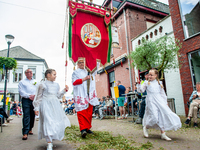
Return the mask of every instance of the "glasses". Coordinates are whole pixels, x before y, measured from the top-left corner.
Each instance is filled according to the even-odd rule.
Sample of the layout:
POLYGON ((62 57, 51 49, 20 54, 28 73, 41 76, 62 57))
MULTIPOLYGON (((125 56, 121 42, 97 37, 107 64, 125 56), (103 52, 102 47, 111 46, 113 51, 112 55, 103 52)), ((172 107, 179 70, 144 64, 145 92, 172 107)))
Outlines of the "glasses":
POLYGON ((78 62, 78 64, 85 63, 83 62, 78 62))
POLYGON ((25 73, 32 73, 32 71, 28 71, 25 73))

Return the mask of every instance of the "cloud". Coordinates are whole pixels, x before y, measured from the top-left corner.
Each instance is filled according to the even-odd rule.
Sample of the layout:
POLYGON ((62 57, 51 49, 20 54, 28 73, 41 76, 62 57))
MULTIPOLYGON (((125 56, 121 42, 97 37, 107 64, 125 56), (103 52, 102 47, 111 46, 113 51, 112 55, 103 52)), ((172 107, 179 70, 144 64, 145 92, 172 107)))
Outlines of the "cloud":
POLYGON ((182 3, 195 5, 200 1, 198 0, 180 0, 181 2, 182 3))

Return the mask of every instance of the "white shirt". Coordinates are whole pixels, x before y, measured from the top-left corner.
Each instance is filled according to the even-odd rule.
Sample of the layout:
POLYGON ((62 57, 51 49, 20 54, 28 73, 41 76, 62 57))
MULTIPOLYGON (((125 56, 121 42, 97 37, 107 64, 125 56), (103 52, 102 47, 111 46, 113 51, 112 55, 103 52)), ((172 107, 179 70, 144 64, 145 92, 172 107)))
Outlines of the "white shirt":
POLYGON ((36 89, 38 84, 37 83, 35 79, 32 79, 30 80, 26 78, 26 79, 20 81, 18 85, 18 90, 21 97, 25 98, 29 98, 30 95, 35 95, 36 89))

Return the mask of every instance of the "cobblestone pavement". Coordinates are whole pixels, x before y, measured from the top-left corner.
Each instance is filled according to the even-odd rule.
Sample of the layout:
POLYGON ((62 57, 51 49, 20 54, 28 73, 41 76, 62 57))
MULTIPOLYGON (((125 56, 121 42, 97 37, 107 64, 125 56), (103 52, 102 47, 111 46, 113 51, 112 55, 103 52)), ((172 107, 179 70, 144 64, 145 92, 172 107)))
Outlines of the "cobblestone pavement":
MULTIPOLYGON (((180 129, 176 131, 170 131, 166 132, 167 136, 168 136, 173 139, 170 141, 161 140, 161 135, 159 130, 151 129, 149 131, 149 138, 144 138, 143 135, 142 125, 132 123, 132 118, 128 118, 128 119, 119 120, 111 119, 104 119, 100 121, 99 119, 93 119, 92 124, 92 130, 95 131, 108 131, 115 135, 121 134, 122 135, 131 141, 135 141, 133 145, 138 146, 137 144, 140 143, 146 143, 147 141, 152 142, 153 146, 152 150, 199 150, 200 148, 200 128, 195 128, 191 127, 186 129, 185 125, 180 129)), ((73 125, 78 125, 77 117, 76 116, 68 115, 68 117, 73 125)), ((185 120, 185 117, 183 117, 182 120, 185 120)))
MULTIPOLYGON (((137 143, 145 143, 148 141, 152 143, 154 147, 153 150, 161 149, 172 150, 200 150, 200 129, 191 128, 187 128, 183 127, 177 131, 170 131, 166 134, 173 140, 169 142, 160 139, 160 131, 151 129, 149 132, 149 138, 143 138, 142 125, 139 125, 131 123, 131 118, 127 119, 121 120, 109 119, 97 120, 93 119, 92 124, 92 129, 95 133, 95 131, 108 131, 115 135, 121 134, 128 139, 134 141, 134 145, 138 146, 137 143)), ((38 128, 38 121, 35 122, 35 126, 33 130, 34 135, 29 135, 27 140, 23 142, 21 133, 22 125, 22 118, 15 117, 11 116, 15 119, 7 125, 9 127, 3 127, 3 133, 0 132, 0 150, 45 150, 47 145, 45 140, 38 140, 37 130, 38 128)), ((76 149, 73 143, 68 141, 54 141, 54 150, 72 150, 76 149)), ((78 125, 77 116, 67 115, 73 125, 78 125)))
MULTIPOLYGON (((33 129, 33 135, 29 135, 28 138, 28 140, 22 140, 22 118, 19 118, 15 116, 11 116, 13 119, 8 125, 7 127, 3 127, 3 132, 0 132, 0 150, 46 150, 47 148, 47 144, 45 139, 39 140, 38 139, 38 133, 37 135, 38 129, 38 121, 35 121, 35 125, 33 129)), ((65 141, 53 141, 54 147, 53 149, 56 150, 73 150, 76 149, 72 147, 72 144, 69 144, 65 141)))

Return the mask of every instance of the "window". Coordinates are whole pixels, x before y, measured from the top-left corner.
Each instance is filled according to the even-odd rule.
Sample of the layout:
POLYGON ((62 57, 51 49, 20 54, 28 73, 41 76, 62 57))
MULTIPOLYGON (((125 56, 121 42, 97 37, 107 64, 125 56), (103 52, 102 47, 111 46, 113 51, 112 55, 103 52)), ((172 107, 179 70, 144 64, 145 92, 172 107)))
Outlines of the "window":
POLYGON ((153 33, 151 31, 150 35, 150 38, 153 38, 153 33))
POLYGON ((23 74, 23 68, 19 68, 18 66, 18 70, 17 68, 13 74, 13 82, 20 82, 18 81, 22 80, 23 74))
POLYGON ((146 34, 146 40, 150 39, 149 38, 148 34, 147 36, 146 34))
MULTIPOLYGON (((3 72, 0 72, 0 82, 4 82, 5 80, 4 81, 5 77, 5 71, 1 71, 3 72)), ((7 76, 7 82, 9 82, 10 71, 8 69, 7 76)))
POLYGON ((138 39, 138 45, 142 44, 141 43, 140 39, 139 41, 138 39))
POLYGON ((157 36, 157 34, 158 30, 156 28, 154 32, 155 36, 157 36))
POLYGON ((110 87, 114 87, 115 76, 114 71, 113 71, 109 73, 109 79, 110 87))
POLYGON ((196 86, 196 82, 200 82, 200 50, 193 52, 188 54, 189 61, 190 65, 190 69, 193 83, 193 87, 195 88, 196 86))
POLYGON ((36 79, 36 67, 29 67, 27 68, 32 70, 33 76, 33 77, 31 78, 36 79))
POLYGON ((159 28, 159 32, 162 33, 163 27, 161 25, 159 28))
POLYGON ((199 18, 200 10, 200 0, 179 0, 179 5, 181 12, 182 21, 184 29, 185 37, 186 38, 187 38, 198 33, 200 33, 200 16, 199 18))
POLYGON ((111 57, 114 56, 113 51, 113 46, 111 49, 111 57))

